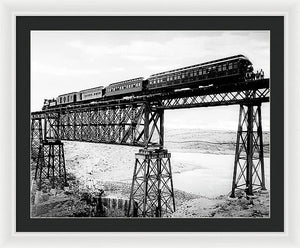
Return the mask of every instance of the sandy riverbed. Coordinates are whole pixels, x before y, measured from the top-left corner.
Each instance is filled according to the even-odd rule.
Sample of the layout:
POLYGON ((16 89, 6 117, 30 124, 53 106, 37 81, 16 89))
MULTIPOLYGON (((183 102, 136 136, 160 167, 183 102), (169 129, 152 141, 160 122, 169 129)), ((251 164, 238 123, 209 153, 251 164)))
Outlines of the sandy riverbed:
MULTIPOLYGON (((257 199, 248 199, 241 197, 236 201, 230 201, 227 194, 230 190, 233 166, 233 155, 220 155, 180 152, 172 152, 172 165, 176 202, 176 211, 172 216, 177 218, 180 217, 268 217, 269 213, 269 194, 260 195, 257 199)), ((126 146, 121 146, 91 143, 75 142, 64 142, 65 146, 65 155, 67 171, 75 177, 81 191, 94 192, 104 189, 109 196, 116 197, 129 197, 130 187, 134 165, 135 153, 141 148, 126 146)), ((266 160, 267 167, 267 180, 269 177, 269 162, 266 160)), ((269 180, 266 181, 268 186, 269 180)))

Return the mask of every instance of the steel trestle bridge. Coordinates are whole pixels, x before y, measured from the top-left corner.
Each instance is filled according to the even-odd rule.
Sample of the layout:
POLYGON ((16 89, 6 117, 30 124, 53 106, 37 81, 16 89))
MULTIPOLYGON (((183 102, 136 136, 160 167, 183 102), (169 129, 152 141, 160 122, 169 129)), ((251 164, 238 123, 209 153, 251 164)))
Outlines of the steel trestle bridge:
POLYGON ((57 183, 55 178, 61 178, 66 182, 66 172, 64 162, 62 140, 81 141, 123 145, 139 146, 144 148, 137 154, 130 197, 130 204, 137 204, 139 216, 161 216, 175 211, 175 203, 169 152, 164 149, 164 111, 170 109, 176 109, 230 105, 240 105, 239 121, 238 126, 231 197, 235 198, 235 189, 244 189, 248 195, 253 195, 253 191, 258 189, 266 190, 265 184, 261 114, 261 103, 269 102, 270 96, 269 78, 251 81, 215 86, 210 86, 194 89, 185 89, 171 92, 151 93, 133 98, 92 101, 88 103, 53 107, 46 110, 31 113, 31 149, 32 157, 36 162, 36 177, 40 184, 43 178, 51 178, 54 188, 57 183), (55 150, 59 151, 55 155, 55 150))

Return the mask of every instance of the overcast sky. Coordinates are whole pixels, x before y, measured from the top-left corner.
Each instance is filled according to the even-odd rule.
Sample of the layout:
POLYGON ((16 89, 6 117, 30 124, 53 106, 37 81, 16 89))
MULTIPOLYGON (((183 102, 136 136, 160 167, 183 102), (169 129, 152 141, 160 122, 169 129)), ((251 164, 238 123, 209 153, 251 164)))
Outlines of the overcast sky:
MULTIPOLYGON (((31 111, 41 110, 44 99, 56 97, 61 94, 99 86, 106 86, 111 83, 141 76, 146 78, 151 74, 221 58, 238 54, 245 54, 252 62, 255 69, 264 69, 266 78, 270 75, 270 36, 268 31, 248 31, 238 32, 227 31, 223 32, 185 31, 88 31, 31 31, 31 111)), ((165 111, 165 127, 170 128, 196 128, 237 130, 238 106, 227 106, 223 107, 203 108, 165 111)), ((264 103, 262 109, 264 130, 269 130, 270 108, 268 103, 264 103)))

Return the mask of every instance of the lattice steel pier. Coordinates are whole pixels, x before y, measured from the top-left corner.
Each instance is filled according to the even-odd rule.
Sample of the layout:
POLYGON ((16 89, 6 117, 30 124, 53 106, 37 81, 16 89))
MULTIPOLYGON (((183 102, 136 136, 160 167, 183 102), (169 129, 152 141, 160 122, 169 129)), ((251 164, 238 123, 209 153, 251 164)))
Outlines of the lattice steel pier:
POLYGON ((38 157, 39 149, 43 139, 42 122, 42 118, 40 117, 36 118, 32 118, 31 123, 31 157, 32 159, 36 159, 38 157))
POLYGON ((65 164, 64 152, 63 143, 58 140, 44 140, 40 145, 38 155, 36 168, 35 173, 35 180, 37 180, 39 190, 41 190, 42 186, 46 179, 49 179, 52 188, 67 186, 67 180, 65 164))
MULTIPOLYGON (((139 153, 136 154, 135 165, 130 196, 129 208, 134 201, 137 205, 138 212, 137 215, 143 217, 160 217, 166 214, 172 214, 175 210, 175 204, 171 166, 170 159, 171 155, 166 149, 145 148, 147 149, 140 149, 139 153)), ((128 212, 128 216, 130 216, 131 212, 128 212)))
POLYGON ((236 148, 234 166, 233 178, 231 196, 233 199, 235 196, 235 190, 240 189, 245 190, 246 194, 250 196, 253 195, 253 191, 259 189, 266 190, 265 181, 264 163, 263 148, 263 143, 261 113, 261 104, 255 105, 257 106, 247 104, 249 105, 240 105, 239 120, 237 135, 236 148))

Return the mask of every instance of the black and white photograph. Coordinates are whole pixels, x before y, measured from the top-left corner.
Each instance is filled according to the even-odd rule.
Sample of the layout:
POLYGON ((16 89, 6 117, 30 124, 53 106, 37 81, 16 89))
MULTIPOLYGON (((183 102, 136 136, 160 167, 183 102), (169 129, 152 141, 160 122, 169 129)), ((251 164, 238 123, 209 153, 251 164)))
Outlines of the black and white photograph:
POLYGON ((31 127, 30 197, 30 218, 37 218, 270 218, 270 174, 272 170, 270 156, 270 32, 266 30, 213 30, 209 31, 167 30, 110 30, 77 31, 33 30, 30 35, 30 69, 31 76, 30 89, 31 127))

